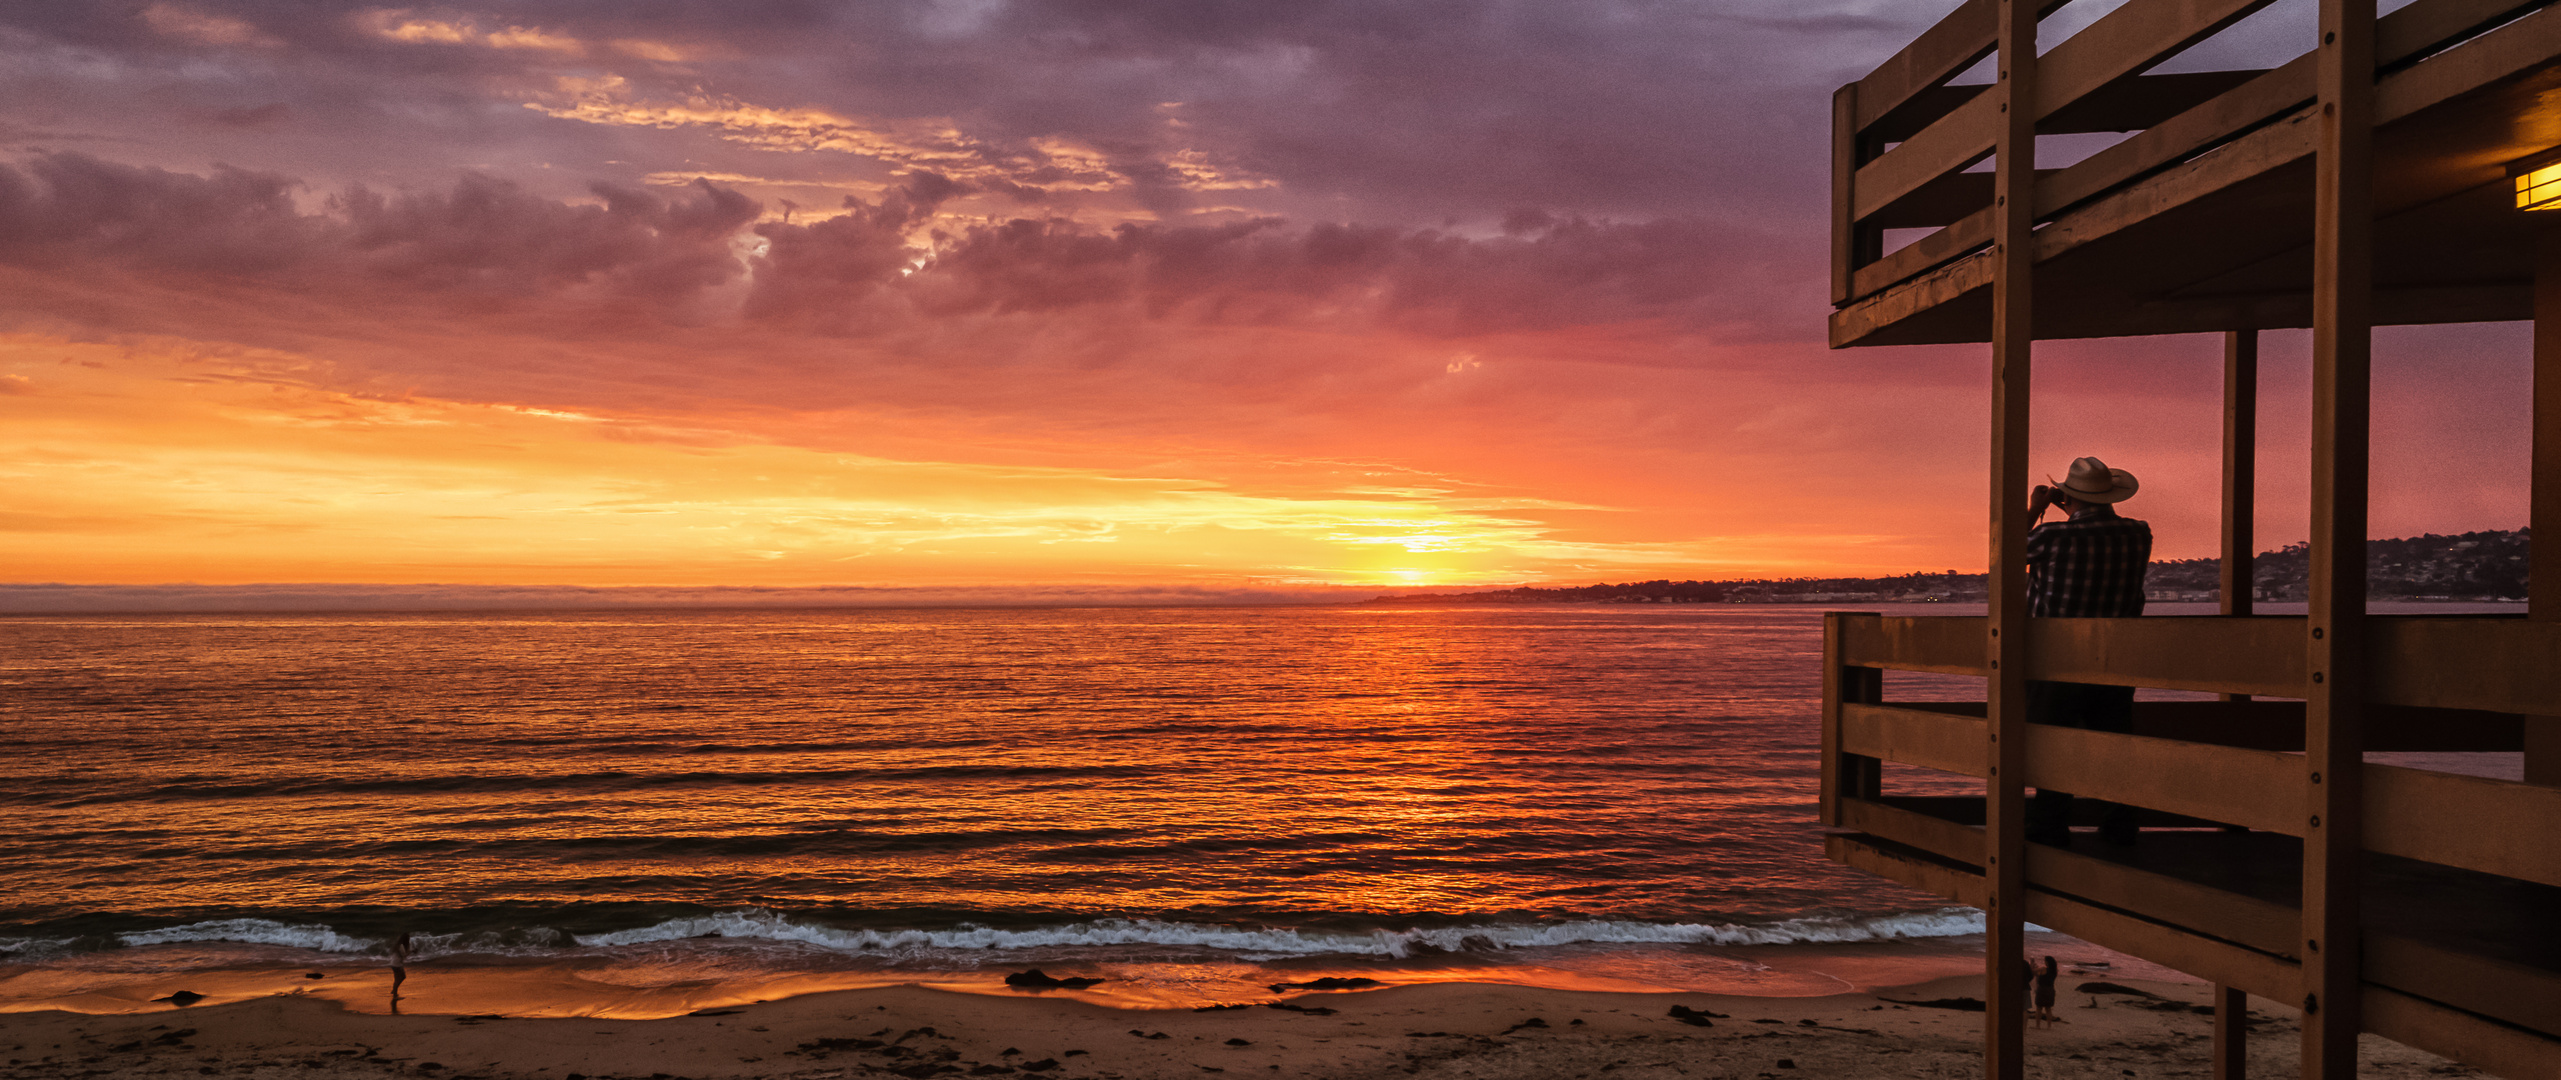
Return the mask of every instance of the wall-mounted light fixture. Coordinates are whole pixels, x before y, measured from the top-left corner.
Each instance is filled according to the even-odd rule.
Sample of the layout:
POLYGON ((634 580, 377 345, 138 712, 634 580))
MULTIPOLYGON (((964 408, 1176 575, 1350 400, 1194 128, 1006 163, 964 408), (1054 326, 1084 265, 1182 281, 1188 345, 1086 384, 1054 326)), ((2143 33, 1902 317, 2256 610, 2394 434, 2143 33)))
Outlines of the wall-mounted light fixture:
POLYGON ((2512 179, 2516 207, 2521 210, 2561 210, 2561 150, 2554 150, 2510 164, 2508 172, 2512 179))

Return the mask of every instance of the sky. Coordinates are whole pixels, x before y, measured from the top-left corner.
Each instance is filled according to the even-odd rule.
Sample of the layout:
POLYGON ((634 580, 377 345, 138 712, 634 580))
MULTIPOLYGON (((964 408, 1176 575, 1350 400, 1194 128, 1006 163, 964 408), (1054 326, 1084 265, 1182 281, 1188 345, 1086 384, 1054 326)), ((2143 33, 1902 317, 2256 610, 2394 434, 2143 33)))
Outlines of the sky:
MULTIPOLYGON (((0 7, 0 582, 87 585, 318 583, 956 590, 1034 587, 1074 596, 1902 573, 1983 565, 1989 356, 1983 347, 1825 348, 1829 98, 1954 6, 1947 0, 1100 2, 1096 0, 532 0, 401 7, 249 0, 161 0, 0 7)), ((2378 336, 2375 535, 2518 527, 2525 521, 2527 333, 2504 325, 2387 330, 2378 336)), ((2032 465, 2055 476, 2083 453, 2137 473, 2161 558, 2215 553, 2221 341, 2180 337, 2041 345, 2032 465)), ((2308 383, 2304 334, 2267 336, 2261 548, 2302 539, 2308 383)), ((2281 60, 2309 16, 2290 0, 2183 62, 2210 68, 2281 60)))

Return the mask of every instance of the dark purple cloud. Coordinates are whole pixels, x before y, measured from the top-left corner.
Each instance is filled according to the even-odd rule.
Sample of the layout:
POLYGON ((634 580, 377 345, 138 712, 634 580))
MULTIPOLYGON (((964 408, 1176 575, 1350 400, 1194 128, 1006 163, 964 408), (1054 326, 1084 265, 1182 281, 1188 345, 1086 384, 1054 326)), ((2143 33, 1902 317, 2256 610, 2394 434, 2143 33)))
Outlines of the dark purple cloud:
POLYGON ((96 270, 288 290, 300 299, 368 308, 396 295, 400 305, 567 314, 606 303, 624 317, 688 324, 719 318, 859 335, 919 319, 1070 312, 1215 325, 1302 325, 1454 337, 1651 321, 1740 340, 1811 336, 1811 330, 1768 321, 1769 283, 1803 271, 1804 256, 1784 241, 1690 218, 1615 224, 1542 215, 1514 218, 1510 233, 1477 239, 1429 229, 1255 221, 1223 225, 1094 227, 1059 219, 1020 219, 917 235, 961 186, 929 174, 814 224, 755 223, 764 208, 734 191, 704 181, 668 194, 594 184, 588 205, 542 198, 502 181, 467 175, 445 191, 386 193, 361 188, 321 198, 285 176, 222 168, 201 176, 59 153, 0 168, 0 263, 72 276, 96 270), (732 315, 706 315, 705 303, 747 276, 754 285, 732 315))
POLYGON ((633 3, 551 2, 323 6, 254 0, 173 0, 164 3, 17 5, 0 14, 23 61, 1 90, 61 107, 71 126, 134 127, 114 106, 142 88, 180 93, 167 108, 236 134, 251 120, 269 135, 273 160, 232 153, 226 159, 313 177, 324 147, 292 136, 295 126, 326 130, 381 154, 445 152, 452 161, 494 157, 505 176, 532 184, 509 158, 539 131, 552 159, 599 167, 649 140, 644 132, 569 132, 517 107, 568 78, 620 77, 635 96, 706 93, 777 109, 814 108, 871 119, 950 118, 972 137, 1008 153, 1062 133, 1086 142, 1119 166, 1147 205, 1164 212, 1211 202, 1163 171, 1164 152, 1180 143, 1277 181, 1267 207, 1299 219, 1410 224, 1487 220, 1522 206, 1619 219, 1690 217, 1818 225, 1829 88, 1888 54, 1939 12, 1852 4, 1382 0, 1272 4, 1191 0, 1100 2, 633 3), (459 44, 391 39, 384 30, 405 20, 462 28, 477 36, 459 44), (518 30, 553 44, 496 47, 489 40, 518 30))

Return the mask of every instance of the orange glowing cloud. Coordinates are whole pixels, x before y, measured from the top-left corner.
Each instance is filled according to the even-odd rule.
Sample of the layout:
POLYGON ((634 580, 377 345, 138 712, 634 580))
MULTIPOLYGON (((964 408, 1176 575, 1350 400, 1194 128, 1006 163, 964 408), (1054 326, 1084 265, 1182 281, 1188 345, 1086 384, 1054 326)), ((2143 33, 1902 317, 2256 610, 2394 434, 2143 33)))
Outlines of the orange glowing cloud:
POLYGON ((416 398, 376 399, 324 388, 325 364, 273 351, 208 352, 171 341, 113 346, 20 336, 1 341, 0 486, 13 494, 0 534, 22 579, 101 582, 319 580, 777 584, 1232 580, 1284 583, 1449 583, 1517 577, 1525 566, 1562 561, 1646 561, 1679 554, 1556 540, 1512 501, 1417 490, 1284 494, 1243 490, 1200 478, 1112 474, 1075 468, 891 460, 774 443, 736 432, 670 425, 667 419, 416 398))

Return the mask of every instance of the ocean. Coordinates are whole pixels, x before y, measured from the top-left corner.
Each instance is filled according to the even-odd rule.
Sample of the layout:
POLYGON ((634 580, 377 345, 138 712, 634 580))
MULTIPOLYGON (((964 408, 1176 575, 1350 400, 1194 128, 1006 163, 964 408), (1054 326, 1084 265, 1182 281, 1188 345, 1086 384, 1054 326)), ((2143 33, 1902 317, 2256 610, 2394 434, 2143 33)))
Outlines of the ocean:
MULTIPOLYGON (((908 982, 976 989, 1026 967, 1103 979, 1103 1000, 1164 1007, 1237 999, 1298 978, 1475 979, 1594 987, 1808 994, 1838 989, 1844 956, 1877 969, 1979 970, 1979 915, 1826 862, 1814 814, 1821 622, 1818 608, 1730 605, 820 610, 52 617, 0 619, 0 1009, 109 1006, 178 985, 261 987, 383 968, 390 939, 412 934, 415 971, 538 969, 615 987, 729 987, 678 996, 691 1005, 802 988, 908 982)), ((1896 675, 1899 697, 1980 697, 1979 681, 1896 675)), ((1897 790, 1966 789, 1906 775, 1897 790)))

